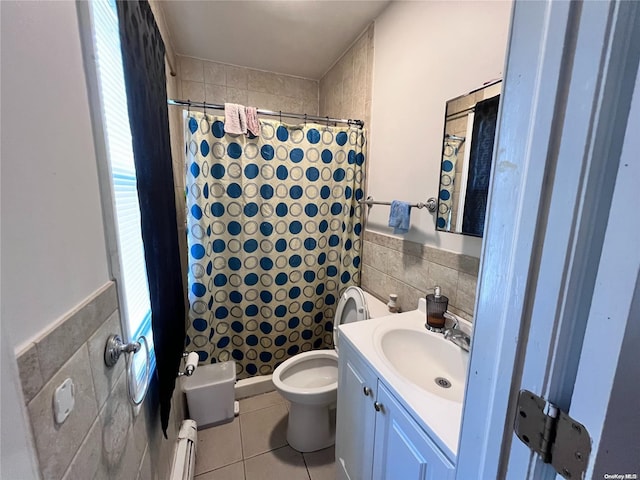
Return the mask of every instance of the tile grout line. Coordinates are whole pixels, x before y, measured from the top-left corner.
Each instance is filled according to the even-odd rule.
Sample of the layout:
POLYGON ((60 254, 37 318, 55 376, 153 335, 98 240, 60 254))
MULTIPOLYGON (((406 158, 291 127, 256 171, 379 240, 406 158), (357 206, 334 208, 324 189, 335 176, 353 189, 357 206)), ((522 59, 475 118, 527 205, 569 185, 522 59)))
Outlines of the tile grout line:
MULTIPOLYGON (((229 464, 220 466, 206 471, 200 472, 195 478, 229 466, 239 462, 242 462, 244 477, 246 479, 247 470, 246 469, 246 460, 254 458, 258 456, 263 455, 288 446, 290 445, 287 443, 278 447, 246 457, 243 449, 244 445, 243 432, 241 418, 249 414, 254 414, 266 409, 278 406, 283 405, 288 413, 288 406, 286 401, 282 398, 279 402, 270 405, 266 405, 246 412, 241 412, 238 416, 238 425, 240 436, 240 447, 241 459, 237 462, 233 462, 229 464)), ((266 395, 274 392, 266 392, 259 395, 266 395)), ((216 428, 215 426, 210 428, 216 428)))
POLYGON ((307 463, 306 458, 303 452, 300 452, 301 455, 307 472, 308 479, 311 480, 311 475, 309 469, 309 467, 307 463))
POLYGON ((244 480, 246 480, 246 465, 244 451, 242 427, 241 418, 242 412, 243 411, 239 410, 238 419, 238 426, 240 434, 240 451, 242 460, 243 476, 244 480))

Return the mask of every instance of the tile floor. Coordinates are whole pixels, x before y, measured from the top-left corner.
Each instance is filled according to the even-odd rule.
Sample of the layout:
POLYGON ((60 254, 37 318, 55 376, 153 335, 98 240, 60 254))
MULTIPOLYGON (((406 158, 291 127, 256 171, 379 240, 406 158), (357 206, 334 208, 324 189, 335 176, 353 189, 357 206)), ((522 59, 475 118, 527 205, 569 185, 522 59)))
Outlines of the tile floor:
POLYGON ((289 447, 286 440, 286 430, 288 410, 288 402, 275 391, 246 399, 240 400, 240 415, 229 423, 198 431, 198 444, 196 464, 196 480, 335 480, 334 447, 315 452, 302 454, 289 447))

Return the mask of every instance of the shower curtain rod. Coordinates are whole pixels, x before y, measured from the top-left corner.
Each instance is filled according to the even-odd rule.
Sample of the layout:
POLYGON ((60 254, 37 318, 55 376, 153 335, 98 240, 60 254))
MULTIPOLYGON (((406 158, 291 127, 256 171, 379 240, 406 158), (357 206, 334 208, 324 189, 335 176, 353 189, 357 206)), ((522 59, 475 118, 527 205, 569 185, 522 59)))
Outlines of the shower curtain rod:
POLYGON ((446 134, 445 137, 447 139, 464 142, 466 139, 466 137, 463 137, 455 135, 450 134, 446 134))
MULTIPOLYGON (((289 117, 328 123, 345 123, 351 126, 356 126, 359 128, 364 128, 364 121, 356 119, 341 119, 311 115, 286 112, 261 109, 257 109, 257 114, 280 117, 289 117)), ((199 108, 213 109, 220 110, 224 110, 224 105, 201 102, 196 102, 188 100, 168 99, 167 104, 175 106, 189 106, 199 108)))

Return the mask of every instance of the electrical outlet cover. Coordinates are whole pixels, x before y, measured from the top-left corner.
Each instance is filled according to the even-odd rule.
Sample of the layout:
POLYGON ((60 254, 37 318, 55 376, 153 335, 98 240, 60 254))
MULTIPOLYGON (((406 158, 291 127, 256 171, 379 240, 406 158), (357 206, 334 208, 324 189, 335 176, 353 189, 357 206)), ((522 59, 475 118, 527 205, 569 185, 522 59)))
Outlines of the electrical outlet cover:
POLYGON ((60 386, 55 389, 53 401, 55 419, 56 423, 61 424, 64 422, 74 408, 75 400, 75 387, 72 378, 67 378, 60 386))

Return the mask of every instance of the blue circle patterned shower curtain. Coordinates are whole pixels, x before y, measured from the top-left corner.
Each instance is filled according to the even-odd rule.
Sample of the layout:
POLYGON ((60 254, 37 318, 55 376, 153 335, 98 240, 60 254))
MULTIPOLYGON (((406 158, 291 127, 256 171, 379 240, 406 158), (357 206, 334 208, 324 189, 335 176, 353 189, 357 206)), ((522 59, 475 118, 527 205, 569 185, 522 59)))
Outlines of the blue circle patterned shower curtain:
POLYGON ((187 349, 198 352, 202 363, 236 360, 238 378, 271 373, 277 365, 298 352, 332 347, 333 318, 339 297, 346 287, 359 284, 363 207, 357 202, 362 199, 366 139, 365 130, 316 124, 287 125, 277 121, 261 120, 261 136, 230 135, 224 131, 224 118, 185 110, 187 226, 189 257, 189 322, 187 330, 187 349))

